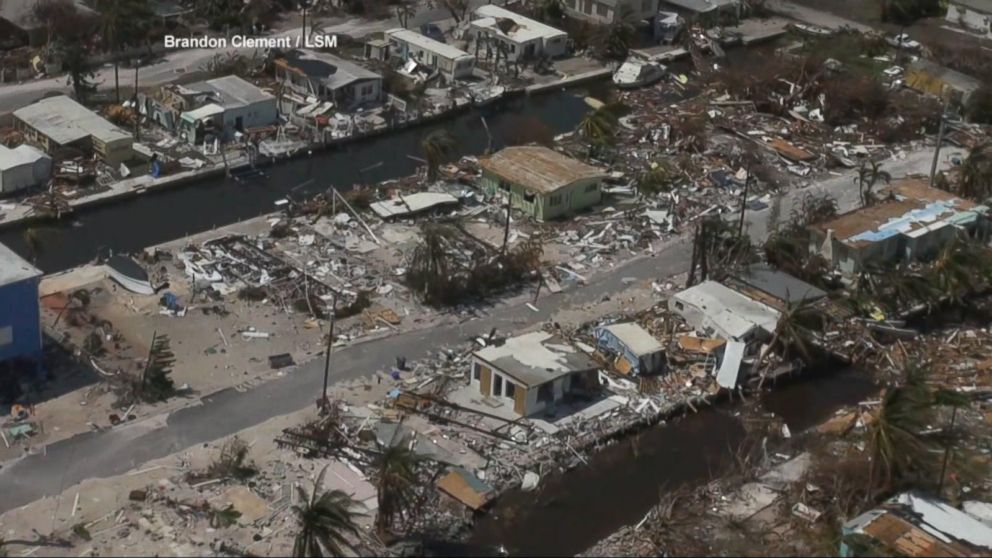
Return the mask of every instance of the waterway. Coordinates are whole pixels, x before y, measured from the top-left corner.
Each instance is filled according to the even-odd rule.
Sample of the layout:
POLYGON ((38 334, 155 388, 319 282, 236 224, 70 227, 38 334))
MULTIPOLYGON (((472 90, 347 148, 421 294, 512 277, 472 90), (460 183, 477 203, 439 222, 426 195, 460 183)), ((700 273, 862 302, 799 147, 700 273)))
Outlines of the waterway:
MULTIPOLYGON (((503 545, 514 556, 570 556, 581 552, 626 525, 635 524, 657 503, 662 492, 684 486, 699 486, 729 471, 736 452, 748 438, 740 417, 741 406, 726 404, 647 429, 590 456, 589 465, 543 479, 535 492, 511 491, 502 497, 490 513, 477 522, 470 542, 484 546, 503 545)), ((763 395, 762 407, 780 416, 796 434, 826 419, 837 409, 870 398, 878 390, 873 383, 854 371, 844 371, 791 382, 763 395)))
POLYGON ((481 154, 486 148, 489 140, 481 116, 485 116, 496 150, 513 139, 522 127, 539 121, 555 134, 573 130, 589 108, 583 101, 584 91, 564 90, 542 95, 510 98, 484 112, 473 110, 442 121, 360 141, 265 168, 266 176, 243 182, 217 177, 81 210, 63 221, 34 226, 41 240, 36 255, 30 252, 24 238, 24 226, 0 231, 0 242, 29 259, 35 257, 37 266, 46 273, 58 272, 83 264, 109 252, 136 252, 146 247, 267 213, 275 209, 273 203, 292 191, 297 198, 321 191, 332 185, 344 191, 359 183, 374 183, 411 174, 420 163, 407 156, 422 157, 419 141, 432 130, 442 128, 451 132, 457 140, 457 155, 481 154))

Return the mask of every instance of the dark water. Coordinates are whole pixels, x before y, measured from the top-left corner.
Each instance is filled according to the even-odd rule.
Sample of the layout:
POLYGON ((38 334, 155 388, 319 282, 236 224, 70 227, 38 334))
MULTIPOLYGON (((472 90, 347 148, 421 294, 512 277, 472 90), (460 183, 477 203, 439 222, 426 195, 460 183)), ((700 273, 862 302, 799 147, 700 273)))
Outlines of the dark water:
POLYGON ((528 493, 518 491, 509 493, 499 501, 493 511, 478 523, 471 542, 479 544, 504 544, 511 555, 538 556, 575 555, 624 525, 637 523, 651 507, 658 503, 660 491, 675 489, 682 485, 699 485, 718 475, 730 465, 733 451, 745 439, 745 431, 739 421, 725 411, 708 409, 677 422, 652 428, 591 456, 590 464, 556 477, 544 478, 536 491, 528 493))
MULTIPOLYGON (((583 551, 625 525, 636 524, 659 500, 660 492, 684 486, 698 486, 728 471, 735 453, 746 441, 745 428, 734 415, 736 406, 727 405, 717 408, 707 408, 674 422, 649 429, 591 456, 590 464, 561 475, 544 478, 536 491, 529 493, 514 491, 504 496, 490 513, 477 523, 470 542, 487 545, 504 545, 512 555, 571 556, 583 551)), ((793 431, 798 432, 827 418, 837 409, 870 397, 878 388, 855 372, 842 372, 779 385, 775 391, 764 396, 765 407, 783 416, 793 431)))
MULTIPOLYGON (((481 154, 487 146, 488 139, 478 111, 470 111, 448 120, 358 142, 266 168, 267 177, 242 183, 218 177, 77 212, 64 221, 40 228, 42 241, 36 264, 47 274, 83 264, 108 250, 134 252, 146 247, 274 211, 273 202, 284 197, 292 189, 294 197, 321 191, 332 185, 344 190, 363 180, 359 170, 377 166, 363 172, 365 183, 371 183, 411 174, 419 163, 407 156, 423 157, 418 143, 426 134, 437 128, 448 129, 457 139, 457 155, 481 154), (296 188, 313 177, 313 183, 296 188)), ((495 110, 483 113, 493 137, 494 148, 498 148, 514 137, 524 124, 538 119, 555 134, 574 129, 588 108, 580 91, 563 91, 538 96, 507 99, 495 110)), ((23 239, 23 226, 0 231, 0 241, 22 255, 30 255, 23 239)))
POLYGON ((793 433, 799 433, 817 425, 830 418, 838 408, 869 399, 879 392, 879 387, 865 374, 852 369, 847 369, 833 374, 820 374, 791 381, 790 383, 767 393, 762 397, 764 408, 783 419, 793 433))

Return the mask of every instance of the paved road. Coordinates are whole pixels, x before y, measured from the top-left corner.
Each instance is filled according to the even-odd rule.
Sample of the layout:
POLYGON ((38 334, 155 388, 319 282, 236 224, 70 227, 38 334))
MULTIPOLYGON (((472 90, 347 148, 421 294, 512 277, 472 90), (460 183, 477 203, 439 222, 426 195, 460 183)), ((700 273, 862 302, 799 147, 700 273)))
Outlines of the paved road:
MULTIPOLYGON (((190 49, 171 51, 156 63, 141 67, 139 71, 139 87, 143 88, 159 86, 174 81, 187 73, 199 71, 216 55, 238 52, 250 57, 256 48, 229 49, 190 49)), ((27 105, 41 98, 45 93, 53 91, 68 93, 72 90, 65 75, 57 77, 33 80, 24 83, 0 85, 0 115, 27 105)), ((396 18, 372 20, 351 17, 347 18, 322 18, 320 28, 326 34, 345 34, 358 37, 401 26, 396 18)), ((450 18, 450 13, 442 8, 423 7, 408 23, 409 28, 417 28, 423 23, 440 21, 450 18)), ((100 90, 112 90, 114 86, 114 72, 112 66, 97 68, 94 80, 100 90)), ((294 26, 271 33, 272 37, 299 37, 303 28, 294 26)), ((120 68, 121 88, 130 88, 133 83, 133 68, 120 68)), ((485 4, 487 0, 471 0, 470 4, 473 8, 485 4)))
POLYGON ((765 5, 767 9, 780 15, 802 22, 834 30, 838 30, 846 27, 863 32, 878 31, 870 26, 826 12, 794 3, 787 0, 766 0, 765 5))
MULTIPOLYGON (((245 392, 230 389, 202 399, 202 404, 177 411, 166 417, 156 417, 121 428, 84 434, 49 445, 46 452, 4 464, 0 470, 0 513, 28 503, 89 478, 114 476, 135 468, 148 461, 181 451, 193 445, 219 439, 277 416, 288 414, 312 405, 320 389, 322 380, 322 359, 316 359, 299 367, 288 375, 245 392)), ((682 240, 676 240, 651 257, 637 259, 595 278, 583 289, 542 297, 537 314, 523 305, 497 305, 485 316, 458 324, 407 333, 350 347, 334 353, 333 380, 338 381, 363 377, 391 366, 397 354, 415 360, 441 348, 488 332, 493 326, 505 332, 548 319, 558 310, 600 300, 605 295, 614 296, 626 289, 626 278, 662 279, 687 271, 691 247, 682 240)), ((791 192, 782 197, 779 211, 782 220, 787 219, 793 203, 808 191, 830 192, 837 197, 843 210, 855 207, 858 192, 849 171, 843 176, 833 177, 807 189, 791 192)), ((919 149, 902 159, 886 161, 882 166, 897 176, 928 171, 931 151, 919 149)), ((765 237, 776 212, 772 208, 747 213, 748 233, 757 241, 765 237)))

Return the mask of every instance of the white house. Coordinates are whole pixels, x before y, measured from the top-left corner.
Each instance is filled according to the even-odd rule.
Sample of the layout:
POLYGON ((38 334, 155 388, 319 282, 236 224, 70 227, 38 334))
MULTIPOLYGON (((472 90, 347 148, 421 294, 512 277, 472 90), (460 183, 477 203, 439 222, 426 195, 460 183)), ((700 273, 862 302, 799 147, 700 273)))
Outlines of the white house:
POLYGON ((475 65, 475 58, 471 55, 446 43, 442 43, 414 31, 400 28, 385 31, 385 36, 389 43, 389 56, 407 62, 411 60, 440 72, 449 81, 456 79, 466 78, 472 75, 475 65))
POLYGON ((331 101, 339 108, 347 110, 369 103, 380 101, 382 89, 382 76, 354 63, 330 54, 301 49, 288 51, 274 61, 276 77, 285 88, 283 93, 295 93, 300 105, 319 101, 331 101))
POLYGON ((0 144, 0 193, 6 194, 43 184, 49 180, 52 168, 52 159, 42 151, 30 145, 21 145, 13 149, 8 148, 0 144))
POLYGON ((652 19, 657 16, 659 4, 658 0, 564 0, 565 12, 570 16, 599 24, 609 24, 614 22, 619 18, 626 16, 635 21, 652 19))
POLYGON ((470 23, 469 34, 477 43, 477 54, 480 46, 493 42, 503 45, 506 58, 511 61, 529 59, 542 56, 557 57, 565 54, 567 45, 567 33, 496 5, 488 4, 479 7, 475 12, 476 19, 470 23))
POLYGON ((954 23, 975 32, 980 33, 992 39, 992 0, 949 0, 947 9, 946 20, 954 23))
POLYGON ((715 281, 705 281, 678 293, 669 300, 670 309, 681 316, 690 325, 703 334, 728 340, 748 342, 770 336, 776 329, 780 315, 779 311, 767 305, 752 299, 715 281))
POLYGON ((273 125, 278 122, 278 110, 275 96, 248 82, 235 75, 223 77, 186 85, 186 89, 206 95, 204 104, 181 115, 179 127, 180 133, 189 143, 197 143, 203 140, 204 132, 207 131, 226 140, 232 138, 236 132, 242 132, 251 128, 273 125))

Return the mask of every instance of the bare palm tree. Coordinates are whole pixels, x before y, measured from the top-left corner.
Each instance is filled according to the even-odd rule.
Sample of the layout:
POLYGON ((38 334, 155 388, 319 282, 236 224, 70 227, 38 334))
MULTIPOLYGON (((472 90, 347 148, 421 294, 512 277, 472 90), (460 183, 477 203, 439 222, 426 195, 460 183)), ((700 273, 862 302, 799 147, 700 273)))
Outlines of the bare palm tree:
POLYGON ((590 149, 589 156, 592 157, 598 149, 613 144, 619 125, 619 118, 626 112, 627 107, 619 102, 609 102, 592 111, 586 113, 580 122, 577 131, 588 144, 590 149))
POLYGON ((439 175, 439 169, 441 162, 455 151, 456 141, 454 137, 445 129, 438 129, 428 134, 421 142, 421 148, 424 154, 427 164, 427 178, 432 181, 437 179, 439 175))
POLYGON ((869 206, 875 203, 876 199, 872 190, 879 181, 883 181, 887 184, 891 182, 892 178, 891 174, 881 169, 881 165, 875 161, 867 160, 862 160, 858 170, 858 175, 854 178, 854 182, 858 185, 860 199, 863 207, 869 206))
POLYGON ((406 441, 382 448, 375 462, 376 470, 374 481, 378 494, 378 508, 375 523, 378 531, 382 536, 395 527, 397 520, 404 517, 406 510, 412 509, 417 490, 418 467, 423 459, 410 449, 406 441))
POLYGON ((972 150, 962 166, 962 172, 957 195, 977 201, 983 202, 992 197, 992 142, 986 142, 972 150))
POLYGON ((340 490, 322 491, 322 484, 327 469, 325 465, 316 479, 312 492, 308 495, 302 487, 297 487, 301 504, 292 507, 300 529, 295 538, 293 552, 293 557, 323 557, 325 552, 335 556, 342 556, 344 549, 354 549, 347 536, 357 536, 359 531, 356 521, 362 514, 354 511, 359 505, 351 496, 340 490))
POLYGON ((992 255, 987 248, 976 242, 958 236, 941 250, 939 256, 929 265, 929 276, 936 290, 953 302, 961 302, 967 296, 977 291, 992 279, 992 255))

